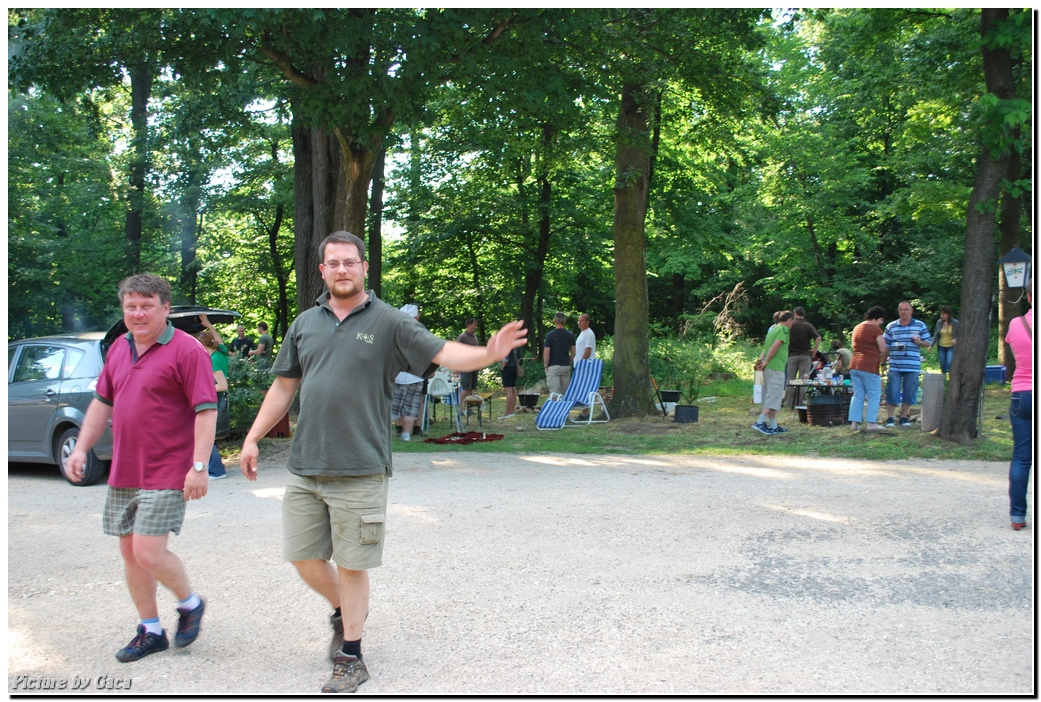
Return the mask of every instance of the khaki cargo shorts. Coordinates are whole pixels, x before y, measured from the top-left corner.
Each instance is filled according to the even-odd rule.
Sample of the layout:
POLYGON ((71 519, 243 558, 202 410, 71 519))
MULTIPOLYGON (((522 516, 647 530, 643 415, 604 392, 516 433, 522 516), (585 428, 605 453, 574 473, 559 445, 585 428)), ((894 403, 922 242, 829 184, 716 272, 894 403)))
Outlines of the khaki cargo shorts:
POLYGON ((351 570, 366 570, 381 565, 385 520, 389 483, 388 476, 384 474, 357 476, 301 476, 290 473, 287 479, 283 503, 284 558, 289 561, 332 559, 340 567, 351 570))
POLYGON ((785 389, 785 372, 771 369, 764 369, 763 397, 762 405, 769 409, 776 410, 780 410, 785 389))

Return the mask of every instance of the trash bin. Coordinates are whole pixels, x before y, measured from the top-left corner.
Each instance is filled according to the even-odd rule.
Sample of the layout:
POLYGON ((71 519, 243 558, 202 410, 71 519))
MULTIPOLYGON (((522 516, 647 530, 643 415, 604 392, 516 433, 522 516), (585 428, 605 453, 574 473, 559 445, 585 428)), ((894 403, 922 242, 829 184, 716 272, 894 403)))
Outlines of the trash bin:
POLYGON ((939 426, 941 421, 944 398, 944 375, 940 373, 924 373, 922 380, 921 421, 921 431, 926 432, 935 431, 939 426))

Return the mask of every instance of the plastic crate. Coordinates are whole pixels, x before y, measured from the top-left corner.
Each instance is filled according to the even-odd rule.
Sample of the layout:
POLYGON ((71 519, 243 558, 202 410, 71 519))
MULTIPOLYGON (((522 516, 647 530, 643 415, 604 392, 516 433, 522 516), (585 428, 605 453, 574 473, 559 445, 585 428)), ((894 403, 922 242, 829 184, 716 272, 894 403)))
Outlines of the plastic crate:
POLYGON ((986 373, 985 382, 989 384, 997 383, 1002 384, 1006 383, 1005 368, 1003 365, 987 365, 985 372, 986 373))

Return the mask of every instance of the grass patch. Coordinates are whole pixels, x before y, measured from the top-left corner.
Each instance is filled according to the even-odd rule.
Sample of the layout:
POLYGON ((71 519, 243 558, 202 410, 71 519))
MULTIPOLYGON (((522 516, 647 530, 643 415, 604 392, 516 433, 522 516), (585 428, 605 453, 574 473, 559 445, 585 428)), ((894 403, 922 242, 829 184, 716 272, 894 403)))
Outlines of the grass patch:
MULTIPOLYGON (((395 453, 465 452, 470 453, 645 455, 783 455, 873 460, 921 459, 1008 462, 1013 448, 1008 416, 1009 386, 988 385, 985 397, 983 435, 970 446, 962 446, 921 431, 916 423, 910 429, 893 428, 893 435, 853 434, 847 426, 819 427, 799 423, 796 413, 786 409, 779 413, 780 421, 790 432, 778 437, 763 436, 751 428, 759 409, 751 403, 751 381, 741 379, 707 383, 703 388, 699 422, 680 425, 658 413, 643 418, 613 419, 608 423, 541 432, 535 428, 535 414, 516 414, 512 420, 485 420, 480 428, 475 413, 464 430, 503 434, 503 440, 462 446, 428 444, 419 438, 410 442, 392 441, 395 453)), ((455 429, 440 411, 438 421, 431 425, 426 437, 442 437, 455 429)), ((288 439, 266 439, 261 442, 262 455, 271 455, 288 449, 288 439)), ((236 452, 241 448, 241 439, 231 439, 221 447, 236 452)), ((503 408, 503 398, 496 395, 492 414, 497 416, 503 408)))
MULTIPOLYGON (((962 446, 921 431, 917 424, 908 429, 893 428, 893 436, 851 433, 847 426, 819 427, 799 423, 795 412, 783 409, 779 414, 780 422, 791 431, 786 435, 775 437, 764 436, 751 429, 759 410, 751 402, 751 384, 747 381, 730 381, 706 384, 702 397, 716 397, 715 401, 699 401, 700 417, 697 423, 679 424, 658 414, 636 419, 613 420, 609 423, 539 432, 535 427, 535 414, 517 414, 512 420, 486 421, 478 428, 476 416, 471 416, 468 430, 504 434, 502 441, 457 446, 394 441, 395 452, 410 453, 453 451, 509 453, 747 455, 788 455, 879 460, 920 459, 986 461, 1007 461, 1011 455, 1011 433, 1007 415, 1009 396, 1008 386, 988 386, 984 409, 983 436, 970 446, 962 446)), ((454 430, 439 413, 439 421, 431 425, 428 437, 440 437, 454 430)), ((494 398, 494 408, 501 411, 503 398, 494 398)))

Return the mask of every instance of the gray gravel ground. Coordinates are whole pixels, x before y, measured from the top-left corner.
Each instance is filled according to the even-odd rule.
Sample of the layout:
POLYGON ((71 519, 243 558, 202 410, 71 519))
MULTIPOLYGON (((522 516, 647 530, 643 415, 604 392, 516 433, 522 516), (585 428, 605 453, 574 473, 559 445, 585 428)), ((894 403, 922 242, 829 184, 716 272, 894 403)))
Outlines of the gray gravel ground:
MULTIPOLYGON (((1007 464, 930 461, 874 462, 808 458, 614 457, 478 454, 461 448, 441 454, 398 454, 391 488, 384 565, 372 572, 372 599, 363 650, 372 677, 361 694, 492 694, 1020 695, 1035 693, 1034 525, 1014 533, 1007 518, 1007 464)), ((124 585, 116 541, 101 534, 100 513, 106 487, 72 488, 50 470, 8 466, 8 689, 20 693, 58 681, 89 680, 88 693, 129 685, 131 694, 316 694, 329 675, 327 607, 281 559, 280 510, 284 454, 262 458, 259 481, 249 484, 235 468, 200 502, 191 502, 182 535, 170 540, 208 606, 202 633, 192 647, 155 654, 132 664, 117 663, 113 654, 132 637, 137 618, 124 585)), ((174 597, 160 590, 164 627, 175 628, 174 597)))

